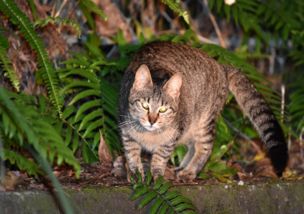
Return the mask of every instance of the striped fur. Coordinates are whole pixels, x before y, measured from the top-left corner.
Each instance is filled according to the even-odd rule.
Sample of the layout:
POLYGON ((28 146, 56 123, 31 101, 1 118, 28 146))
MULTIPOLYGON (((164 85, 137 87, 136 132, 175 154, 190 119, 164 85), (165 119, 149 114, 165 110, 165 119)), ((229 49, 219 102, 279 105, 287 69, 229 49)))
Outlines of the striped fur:
POLYGON ((133 58, 123 77, 120 94, 119 108, 120 116, 120 128, 127 161, 130 169, 133 173, 137 170, 144 174, 140 156, 143 149, 152 154, 151 169, 153 176, 157 177, 164 174, 167 162, 175 146, 182 143, 187 145, 188 152, 178 169, 177 177, 182 180, 192 180, 205 164, 211 154, 215 131, 215 121, 223 107, 228 94, 229 90, 235 95, 237 101, 244 113, 248 116, 260 135, 264 143, 277 174, 281 175, 287 163, 287 149, 282 130, 263 98, 255 89, 246 77, 240 71, 228 66, 222 66, 199 50, 188 46, 165 42, 154 42, 143 47, 133 58))

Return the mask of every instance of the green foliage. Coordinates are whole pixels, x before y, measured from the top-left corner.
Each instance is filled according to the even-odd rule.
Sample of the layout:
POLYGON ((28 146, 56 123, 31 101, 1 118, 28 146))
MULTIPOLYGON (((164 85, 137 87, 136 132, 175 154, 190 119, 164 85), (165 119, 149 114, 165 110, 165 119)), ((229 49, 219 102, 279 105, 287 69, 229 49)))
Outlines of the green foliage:
POLYGON ((27 171, 26 172, 30 175, 36 175, 41 174, 41 171, 38 166, 33 160, 26 157, 17 152, 10 149, 4 149, 3 152, 3 157, 0 158, 3 160, 7 160, 13 165, 19 166, 17 167, 21 170, 27 171))
POLYGON ((50 99, 56 108, 59 115, 61 115, 62 100, 58 93, 59 91, 58 86, 59 82, 54 69, 48 57, 47 53, 41 40, 36 33, 29 19, 17 6, 13 1, 7 0, 0 0, 0 9, 5 15, 9 17, 10 21, 16 25, 33 50, 36 52, 40 69, 41 74, 50 96, 50 99))
POLYGON ((117 115, 117 101, 118 93, 117 88, 98 75, 100 69, 106 69, 107 66, 115 66, 115 63, 109 62, 104 59, 92 60, 82 55, 69 60, 65 64, 66 67, 60 71, 60 77, 65 86, 63 89, 63 94, 69 95, 71 99, 68 103, 63 113, 63 119, 67 126, 66 126, 64 130, 67 144, 69 142, 73 143, 72 147, 74 152, 80 144, 79 142, 82 141, 82 151, 83 157, 86 162, 92 162, 97 160, 96 152, 101 137, 103 137, 112 152, 120 150, 118 132, 116 119, 117 115))
POLYGON ((281 99, 279 94, 270 88, 270 83, 265 79, 263 75, 256 70, 254 66, 251 65, 243 59, 242 59, 235 54, 227 50, 216 45, 208 44, 204 44, 201 48, 210 56, 216 59, 219 63, 233 65, 234 67, 239 69, 246 74, 246 75, 251 81, 257 89, 264 97, 278 118, 280 114, 281 99))
POLYGON ((35 21, 34 26, 35 27, 44 27, 48 25, 48 24, 52 24, 55 25, 55 24, 60 27, 63 26, 68 26, 72 28, 76 33, 79 37, 81 33, 80 25, 78 23, 71 19, 66 19, 59 17, 50 17, 50 16, 43 19, 39 19, 35 21))
POLYGON ((245 0, 240 0, 236 1, 233 5, 228 5, 223 2, 225 1, 217 0, 211 0, 207 2, 211 9, 221 16, 225 16, 229 20, 233 20, 237 24, 241 26, 246 33, 253 32, 261 39, 268 43, 272 35, 278 36, 282 36, 285 40, 290 37, 293 30, 301 28, 301 23, 299 19, 303 10, 303 2, 300 0, 293 1, 292 5, 290 1, 284 0, 276 1, 278 0, 269 0, 266 2, 262 2, 258 0, 253 0, 249 1, 245 0))
MULTIPOLYGON (((211 156, 205 166, 199 174, 198 177, 202 179, 205 179, 210 177, 214 177, 221 181, 226 182, 230 182, 231 178, 237 172, 232 168, 227 165, 225 159, 229 159, 229 152, 234 144, 234 137, 233 130, 229 127, 227 125, 223 118, 224 117, 220 117, 217 122, 216 131, 216 137, 211 156)), ((172 154, 170 159, 174 166, 179 166, 185 155, 188 149, 183 145, 176 147, 172 154)))
POLYGON ((133 179, 133 193, 131 196, 131 200, 137 200, 138 202, 137 208, 141 209, 149 205, 149 214, 160 213, 186 213, 184 214, 197 213, 196 209, 190 200, 177 191, 175 190, 171 190, 172 186, 170 182, 166 181, 161 177, 152 182, 152 178, 151 173, 148 173, 144 181, 142 179, 140 175, 137 175, 138 180, 136 183, 133 179))
POLYGON ((107 17, 103 11, 91 0, 78 0, 79 4, 79 8, 81 9, 83 13, 86 18, 89 25, 92 29, 95 29, 96 25, 95 27, 94 16, 92 15, 96 15, 100 17, 101 19, 106 20, 107 20, 107 17))
MULTIPOLYGON (((64 162, 72 166, 76 171, 77 176, 79 176, 80 170, 80 166, 70 150, 66 146, 61 137, 56 130, 51 124, 51 118, 47 115, 41 114, 40 110, 35 104, 36 100, 29 96, 13 94, 2 88, 0 88, 0 111, 1 119, 0 130, 5 141, 4 147, 5 151, 9 150, 14 151, 14 148, 24 149, 29 143, 43 158, 47 158, 51 163, 56 162, 59 166, 64 162)), ((22 169, 29 169, 30 174, 37 174, 36 167, 29 162, 21 162, 20 155, 8 152, 4 152, 4 159, 8 159, 12 164, 16 163, 22 169)))
MULTIPOLYGON (((214 177, 223 182, 230 182, 233 175, 235 175, 236 171, 236 170, 232 168, 227 166, 226 162, 225 157, 231 149, 234 144, 234 137, 233 131, 225 122, 223 117, 221 117, 217 120, 216 131, 216 137, 215 142, 213 146, 213 150, 211 155, 208 161, 203 169, 199 174, 198 177, 202 179, 205 179, 209 177, 214 177)), ((226 160, 227 159, 229 159, 229 155, 228 158, 226 156, 226 160)))
POLYGON ((183 17, 184 21, 188 24, 189 24, 189 15, 187 11, 182 8, 180 0, 162 0, 163 3, 167 5, 168 5, 168 7, 180 16, 183 17))
POLYGON ((290 101, 288 106, 290 115, 290 125, 294 134, 299 137, 304 131, 304 87, 303 83, 304 79, 303 76, 302 76, 294 82, 289 85, 291 92, 289 97, 290 101))
POLYGON ((15 89, 18 92, 20 88, 20 82, 18 77, 15 71, 12 66, 10 61, 7 55, 7 50, 9 45, 7 39, 4 37, 3 32, 3 31, 0 27, 0 66, 1 64, 5 72, 4 75, 6 75, 9 79, 12 85, 15 89))

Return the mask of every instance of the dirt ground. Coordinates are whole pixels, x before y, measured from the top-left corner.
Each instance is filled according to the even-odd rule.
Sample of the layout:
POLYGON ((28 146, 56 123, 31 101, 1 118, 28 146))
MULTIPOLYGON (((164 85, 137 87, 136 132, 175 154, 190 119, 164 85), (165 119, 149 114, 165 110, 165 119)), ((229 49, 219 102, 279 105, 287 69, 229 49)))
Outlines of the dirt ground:
MULTIPOLYGON (((73 170, 67 166, 55 167, 53 171, 63 186, 64 188, 79 189, 85 188, 89 186, 115 186, 130 185, 126 178, 126 174, 122 175, 121 170, 117 166, 110 163, 95 163, 93 164, 81 164, 81 174, 79 178, 76 178, 73 170)), ((237 173, 233 176, 224 180, 213 177, 206 179, 197 179, 191 183, 186 184, 188 185, 205 184, 215 184, 221 182, 241 184, 244 183, 269 182, 279 178, 276 177, 272 169, 269 159, 265 157, 256 158, 258 155, 254 152, 251 146, 249 151, 244 150, 247 160, 246 161, 229 160, 227 164, 236 169, 237 173)), ((0 191, 27 190, 37 189, 40 190, 45 190, 51 186, 49 181, 47 179, 43 180, 30 177, 24 172, 14 171, 7 171, 4 181, 0 186, 0 191)), ((303 145, 296 141, 291 144, 289 151, 289 165, 281 179, 286 181, 291 180, 304 180, 304 156, 303 145)), ((176 185, 183 185, 186 183, 181 183, 176 180, 174 176, 174 169, 172 165, 168 165, 165 178, 172 181, 176 185)))

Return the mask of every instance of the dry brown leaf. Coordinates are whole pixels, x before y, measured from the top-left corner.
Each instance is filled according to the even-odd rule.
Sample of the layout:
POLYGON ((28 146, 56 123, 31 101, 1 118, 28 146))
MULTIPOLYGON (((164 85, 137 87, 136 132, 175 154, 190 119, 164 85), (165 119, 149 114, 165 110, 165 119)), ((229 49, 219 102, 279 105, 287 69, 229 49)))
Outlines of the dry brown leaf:
POLYGON ((7 190, 11 191, 15 189, 16 187, 17 186, 23 182, 23 180, 21 176, 19 171, 8 171, 4 177, 2 181, 0 181, 0 185, 2 190, 7 190))
POLYGON ((254 172, 255 170, 255 176, 258 177, 267 177, 276 178, 277 176, 272 166, 270 159, 266 158, 263 159, 256 162, 254 172))
POLYGON ((106 163, 111 164, 112 162, 112 157, 107 145, 106 144, 104 139, 102 135, 102 133, 100 133, 100 141, 98 151, 98 155, 100 163, 106 163))
POLYGON ((128 41, 132 41, 132 36, 129 25, 126 20, 123 16, 120 11, 117 7, 115 3, 111 2, 111 0, 92 0, 96 3, 95 4, 102 8, 102 9, 107 16, 108 18, 106 21, 101 19, 100 17, 96 16, 95 20, 96 24, 96 29, 98 33, 102 36, 110 37, 113 36, 118 33, 119 30, 121 30, 123 34, 125 39, 128 41))

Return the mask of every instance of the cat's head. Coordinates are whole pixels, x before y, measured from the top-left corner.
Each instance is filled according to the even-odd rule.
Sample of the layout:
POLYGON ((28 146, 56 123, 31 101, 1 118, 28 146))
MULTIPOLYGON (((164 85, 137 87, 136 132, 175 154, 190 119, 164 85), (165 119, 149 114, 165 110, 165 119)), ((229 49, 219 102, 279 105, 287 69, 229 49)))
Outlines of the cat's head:
POLYGON ((171 126, 175 119, 178 108, 179 99, 182 83, 182 75, 179 73, 174 74, 163 86, 155 85, 152 80, 150 71, 148 67, 143 64, 137 70, 135 74, 135 79, 132 87, 130 91, 129 102, 129 112, 132 119, 138 122, 142 128, 148 131, 159 131, 167 127, 171 126))

